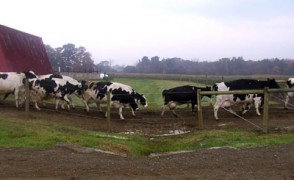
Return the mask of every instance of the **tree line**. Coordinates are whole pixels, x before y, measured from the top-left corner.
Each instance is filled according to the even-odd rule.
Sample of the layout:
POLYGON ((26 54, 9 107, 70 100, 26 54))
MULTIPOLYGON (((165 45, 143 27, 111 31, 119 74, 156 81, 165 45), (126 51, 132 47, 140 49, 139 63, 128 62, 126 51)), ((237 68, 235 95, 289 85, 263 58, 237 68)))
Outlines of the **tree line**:
POLYGON ((109 72, 114 71, 112 70, 110 61, 102 61, 98 64, 94 64, 94 61, 90 53, 90 52, 87 51, 85 47, 77 47, 73 44, 71 43, 67 43, 69 44, 66 44, 61 47, 53 48, 49 45, 45 45, 45 48, 50 62, 53 70, 55 72, 105 72, 109 72))
POLYGON ((202 75, 253 75, 258 74, 287 75, 293 75, 294 69, 294 59, 280 59, 276 58, 272 59, 265 59, 257 61, 248 60, 244 60, 243 57, 223 58, 216 61, 208 61, 186 60, 179 58, 166 58, 162 59, 158 56, 150 57, 144 56, 133 66, 122 66, 116 65, 112 66, 111 62, 106 60, 102 61, 94 65, 94 61, 90 53, 83 47, 77 47, 73 44, 69 43, 57 48, 53 48, 49 45, 45 45, 45 48, 52 67, 55 72, 107 72, 105 73, 120 71, 118 72, 137 73, 146 73, 169 74, 179 74, 202 75))
POLYGON ((198 61, 186 60, 179 58, 168 58, 160 60, 159 56, 155 56, 149 59, 146 55, 134 66, 128 66, 124 68, 123 72, 134 73, 148 73, 171 74, 182 74, 205 75, 250 75, 261 74, 284 75, 290 75, 294 74, 294 60, 288 59, 280 59, 276 58, 272 59, 265 59, 257 61, 248 60, 244 60, 243 57, 223 58, 217 61, 210 62, 206 61, 198 61))

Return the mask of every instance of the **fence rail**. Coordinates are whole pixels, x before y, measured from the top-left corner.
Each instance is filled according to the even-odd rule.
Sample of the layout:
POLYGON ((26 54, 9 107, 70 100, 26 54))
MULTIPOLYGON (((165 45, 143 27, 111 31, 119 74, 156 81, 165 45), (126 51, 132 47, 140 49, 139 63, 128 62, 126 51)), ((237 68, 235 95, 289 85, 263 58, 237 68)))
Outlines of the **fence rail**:
MULTIPOLYGON (((216 95, 235 94, 263 94, 264 96, 263 117, 263 132, 267 133, 268 131, 268 123, 269 119, 268 115, 269 103, 269 95, 272 93, 277 93, 294 92, 294 89, 288 89, 290 88, 282 89, 271 89, 265 88, 262 90, 246 90, 226 91, 201 91, 200 88, 197 92, 197 101, 198 107, 197 105, 198 111, 198 128, 203 129, 203 125, 202 104, 201 100, 202 96, 209 95, 216 95)), ((29 105, 30 99, 28 82, 26 82, 25 85, 25 90, 26 88, 25 95, 25 117, 29 119, 29 105)), ((107 97, 107 125, 109 130, 110 128, 110 119, 111 121, 110 112, 110 96, 108 92, 107 97)))
POLYGON ((245 90, 225 91, 202 91, 199 89, 197 90, 198 110, 198 127, 201 129, 203 129, 203 122, 202 109, 201 100, 202 96, 207 95, 216 95, 235 94, 263 94, 264 96, 263 115, 263 132, 266 133, 268 132, 268 126, 269 118, 268 114, 269 104, 269 97, 270 93, 275 93, 290 92, 294 92, 294 89, 270 89, 267 87, 262 90, 245 90))

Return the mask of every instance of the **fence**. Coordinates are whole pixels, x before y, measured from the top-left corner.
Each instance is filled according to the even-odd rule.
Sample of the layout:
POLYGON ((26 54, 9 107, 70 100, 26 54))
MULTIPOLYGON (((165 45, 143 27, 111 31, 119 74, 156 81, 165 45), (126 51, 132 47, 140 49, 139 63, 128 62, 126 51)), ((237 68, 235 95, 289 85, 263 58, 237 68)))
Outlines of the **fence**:
MULTIPOLYGON (((262 128, 264 133, 268 132, 269 112, 268 114, 269 104, 269 96, 272 92, 273 93, 294 92, 294 89, 271 89, 265 88, 264 90, 260 90, 232 91, 223 91, 219 92, 215 91, 202 91, 198 90, 197 92, 198 115, 197 113, 198 119, 198 127, 203 130, 203 125, 202 106, 201 97, 205 95, 212 95, 233 94, 263 94, 264 96, 263 118, 262 128)), ((26 94, 25 111, 25 115, 27 119, 29 116, 29 90, 28 83, 26 80, 26 91, 25 96, 26 94)), ((107 97, 107 126, 110 131, 110 122, 111 118, 110 113, 110 95, 108 92, 107 97)))
POLYGON ((266 133, 268 132, 268 128, 269 118, 268 114, 269 104, 269 97, 270 93, 275 93, 290 92, 294 92, 294 89, 270 89, 267 87, 262 90, 246 90, 226 91, 201 91, 200 88, 197 92, 198 113, 198 127, 201 129, 203 129, 203 121, 202 110, 201 99, 203 95, 215 95, 234 94, 263 94, 264 96, 263 115, 263 132, 266 133))

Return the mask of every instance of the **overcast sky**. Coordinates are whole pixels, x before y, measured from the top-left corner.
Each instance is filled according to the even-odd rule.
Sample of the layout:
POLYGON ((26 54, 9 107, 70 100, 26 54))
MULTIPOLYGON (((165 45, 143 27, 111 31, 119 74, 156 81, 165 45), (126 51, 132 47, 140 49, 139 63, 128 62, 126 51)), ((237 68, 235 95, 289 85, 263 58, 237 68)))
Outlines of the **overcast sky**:
POLYGON ((105 60, 110 60, 112 64, 133 65, 144 56, 166 58, 178 57, 189 60, 213 61, 226 57, 230 58, 242 56, 246 60, 260 60, 266 58, 289 58, 294 59, 294 0, 8 0, 1 1, 0 24, 42 37, 44 43, 56 48, 68 43, 73 43, 78 47, 83 45, 91 54, 96 63, 105 60))

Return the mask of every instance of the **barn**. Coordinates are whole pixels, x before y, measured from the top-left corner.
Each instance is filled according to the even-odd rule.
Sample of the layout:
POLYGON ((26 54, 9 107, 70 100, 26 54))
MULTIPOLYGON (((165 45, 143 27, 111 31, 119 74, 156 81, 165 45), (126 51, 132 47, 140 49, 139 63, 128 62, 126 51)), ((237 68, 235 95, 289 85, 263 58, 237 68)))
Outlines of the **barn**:
POLYGON ((33 35, 14 29, 8 27, 0 24, 0 72, 21 72, 27 70, 33 70, 37 74, 41 74, 39 75, 45 74, 52 73, 52 68, 50 63, 41 37, 33 35))

